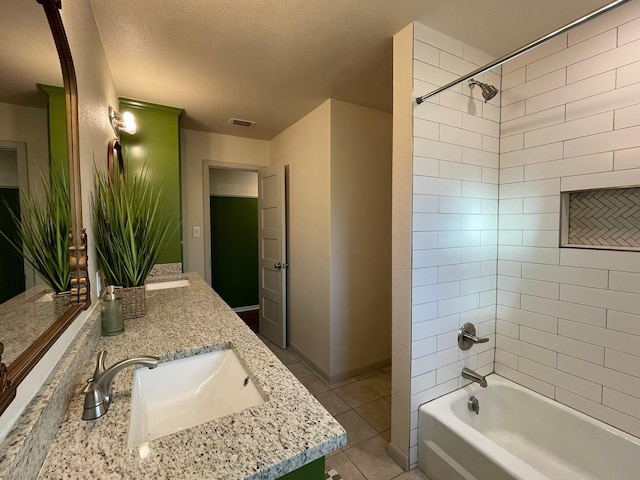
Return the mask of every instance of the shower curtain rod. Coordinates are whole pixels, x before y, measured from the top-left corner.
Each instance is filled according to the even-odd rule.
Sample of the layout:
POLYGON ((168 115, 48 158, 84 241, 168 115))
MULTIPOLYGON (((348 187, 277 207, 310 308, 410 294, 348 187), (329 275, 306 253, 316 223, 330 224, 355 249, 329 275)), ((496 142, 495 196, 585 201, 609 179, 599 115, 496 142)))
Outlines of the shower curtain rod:
POLYGON ((415 98, 415 102, 419 105, 429 98, 455 85, 503 64, 512 59, 523 54, 529 50, 538 46, 548 40, 564 33, 571 29, 620 6, 633 0, 616 0, 550 33, 530 43, 479 68, 423 96, 415 98))

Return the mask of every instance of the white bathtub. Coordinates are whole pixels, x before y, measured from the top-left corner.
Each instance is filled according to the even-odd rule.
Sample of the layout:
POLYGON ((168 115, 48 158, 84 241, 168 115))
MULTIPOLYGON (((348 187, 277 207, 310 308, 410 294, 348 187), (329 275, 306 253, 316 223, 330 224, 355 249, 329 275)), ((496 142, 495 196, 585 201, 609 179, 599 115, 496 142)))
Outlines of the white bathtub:
POLYGON ((419 467, 433 480, 501 480, 505 479, 540 480, 581 480, 596 479, 617 480, 640 479, 640 439, 632 436, 498 376, 494 374, 487 377, 488 387, 484 389, 473 384, 422 406, 419 411, 419 467), (467 402, 472 394, 479 400, 479 416, 468 409, 467 402))

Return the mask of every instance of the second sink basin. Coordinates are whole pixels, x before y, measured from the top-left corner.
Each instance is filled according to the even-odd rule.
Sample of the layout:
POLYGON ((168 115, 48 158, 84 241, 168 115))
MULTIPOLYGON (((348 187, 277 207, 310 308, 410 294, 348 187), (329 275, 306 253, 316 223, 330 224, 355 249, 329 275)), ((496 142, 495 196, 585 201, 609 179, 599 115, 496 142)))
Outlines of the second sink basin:
POLYGON ((135 370, 131 401, 131 418, 129 428, 128 444, 130 448, 155 439, 264 403, 264 399, 237 356, 234 350, 228 349, 193 356, 160 364, 154 369, 140 368, 135 370))
POLYGON ((186 287, 191 285, 191 282, 187 279, 182 279, 180 280, 167 281, 146 283, 145 286, 145 290, 149 291, 154 290, 168 289, 171 288, 186 287))

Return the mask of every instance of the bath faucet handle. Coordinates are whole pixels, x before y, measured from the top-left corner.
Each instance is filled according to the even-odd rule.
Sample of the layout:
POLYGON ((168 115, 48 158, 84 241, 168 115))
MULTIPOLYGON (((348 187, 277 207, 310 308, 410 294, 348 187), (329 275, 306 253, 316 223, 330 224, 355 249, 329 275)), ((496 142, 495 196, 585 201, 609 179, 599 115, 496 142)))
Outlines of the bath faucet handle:
POLYGON ((474 344, 479 343, 485 343, 489 341, 488 337, 481 338, 476 335, 476 331, 475 327, 471 322, 467 322, 460 328, 458 336, 458 342, 459 348, 463 350, 467 350, 471 348, 474 344))
POLYGON ((93 376, 89 381, 97 381, 106 369, 106 359, 107 351, 102 349, 97 355, 96 366, 94 371, 93 376))

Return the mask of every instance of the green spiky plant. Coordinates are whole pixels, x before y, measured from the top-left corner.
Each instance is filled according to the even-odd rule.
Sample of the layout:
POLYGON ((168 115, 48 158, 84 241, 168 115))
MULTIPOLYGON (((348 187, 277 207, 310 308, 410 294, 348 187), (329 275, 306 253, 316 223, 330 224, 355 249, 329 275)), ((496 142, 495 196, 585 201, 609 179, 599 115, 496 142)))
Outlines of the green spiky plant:
POLYGON ((118 180, 111 182, 107 173, 95 168, 94 191, 92 197, 92 222, 96 248, 98 265, 104 276, 107 285, 121 286, 125 288, 143 286, 147 276, 165 247, 169 238, 171 219, 162 214, 159 209, 160 191, 155 192, 147 177, 145 168, 131 179, 122 182, 118 180))
POLYGON ((69 251, 70 244, 69 233, 71 225, 69 193, 69 184, 66 171, 60 166, 51 169, 48 181, 41 173, 42 185, 42 193, 41 197, 33 196, 25 196, 21 202, 20 209, 20 218, 13 212, 5 202, 4 207, 8 209, 10 217, 16 228, 16 238, 11 238, 4 232, 0 232, 13 248, 36 272, 41 279, 56 293, 66 292, 70 290, 71 271, 69 251))

